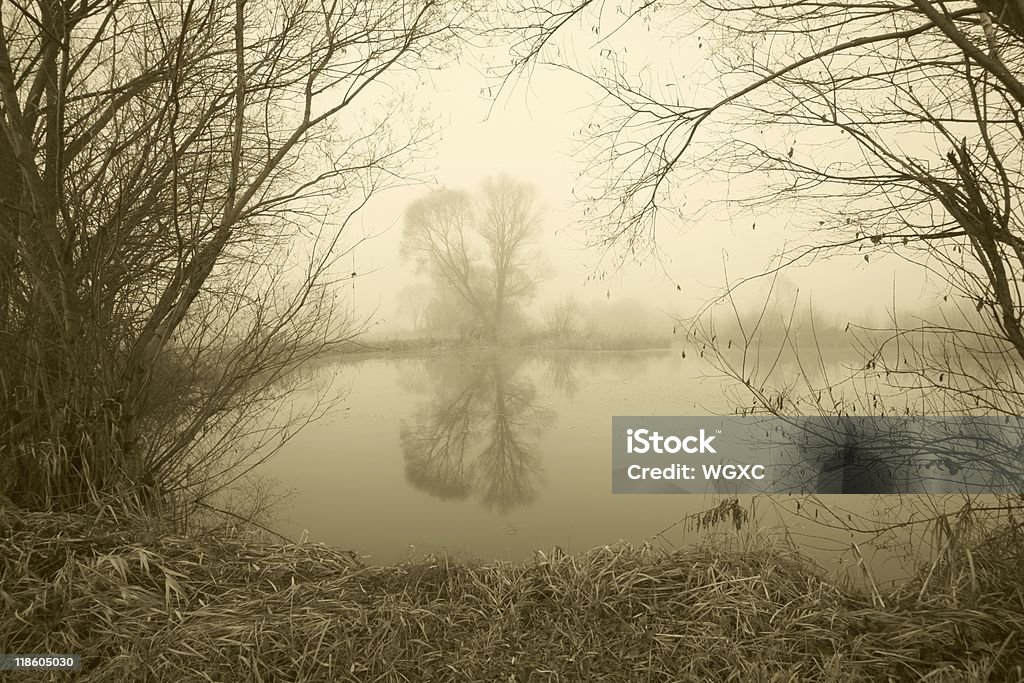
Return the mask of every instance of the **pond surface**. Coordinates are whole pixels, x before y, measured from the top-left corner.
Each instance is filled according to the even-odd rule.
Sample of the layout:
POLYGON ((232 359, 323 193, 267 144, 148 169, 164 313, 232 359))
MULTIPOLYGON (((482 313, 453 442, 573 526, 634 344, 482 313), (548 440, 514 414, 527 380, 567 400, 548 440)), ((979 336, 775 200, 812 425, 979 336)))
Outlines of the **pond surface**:
MULTIPOLYGON (((356 550, 370 562, 387 563, 430 552, 465 554, 486 559, 520 560, 557 545, 570 553, 618 541, 641 542, 673 528, 655 541, 679 546, 697 537, 677 521, 714 506, 723 498, 711 492, 682 495, 611 495, 611 417, 617 415, 712 415, 732 412, 721 381, 708 378, 709 368, 675 350, 654 352, 481 352, 446 355, 380 357, 322 365, 314 371, 321 382, 331 381, 332 393, 346 395, 335 411, 301 430, 261 471, 293 494, 281 511, 278 527, 284 534, 356 550)), ((850 533, 825 530, 759 502, 759 534, 782 528, 827 570, 852 563, 850 533)), ((905 566, 888 549, 861 548, 878 580, 893 580, 905 575, 905 566)), ((887 501, 867 496, 834 497, 835 514, 865 514, 887 501)))

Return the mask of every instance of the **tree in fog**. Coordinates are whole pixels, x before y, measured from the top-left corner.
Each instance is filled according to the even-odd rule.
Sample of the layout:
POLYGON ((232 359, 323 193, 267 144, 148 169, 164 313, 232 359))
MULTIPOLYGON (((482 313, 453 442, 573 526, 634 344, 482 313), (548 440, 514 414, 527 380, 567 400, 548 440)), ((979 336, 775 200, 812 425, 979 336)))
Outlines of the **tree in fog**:
POLYGON ((544 312, 545 325, 548 333, 557 337, 571 337, 578 334, 582 331, 583 319, 581 308, 575 297, 568 295, 561 300, 549 305, 544 312))
MULTIPOLYGON (((456 334, 464 338, 469 334, 482 329, 478 321, 477 311, 453 288, 443 283, 434 282, 432 286, 425 286, 430 296, 425 313, 425 325, 431 334, 451 335, 456 334)), ((423 287, 422 282, 419 286, 423 287)))
POLYGON ((532 297, 542 276, 534 247, 540 228, 539 209, 535 191, 530 185, 503 176, 485 181, 476 195, 448 189, 437 190, 413 203, 407 210, 402 246, 403 254, 431 276, 439 290, 452 293, 467 307, 475 324, 484 328, 491 339, 499 340, 514 308, 532 297))
POLYGON ((540 229, 540 219, 535 188, 530 185, 515 181, 507 177, 486 180, 480 190, 475 212, 478 232, 483 241, 485 258, 489 268, 488 279, 493 295, 492 327, 495 338, 500 338, 503 324, 511 306, 532 296, 541 277, 541 273, 535 265, 539 255, 531 251, 540 229))
POLYGON ((428 312, 432 294, 429 290, 420 285, 410 285, 403 288, 398 295, 399 302, 398 307, 398 313, 406 318, 416 332, 422 331, 428 325, 428 312))
POLYGON ((191 491, 194 497, 210 494, 213 480, 225 484, 248 452, 280 443, 265 427, 281 390, 274 382, 302 360, 356 331, 356 321, 338 313, 329 270, 344 249, 343 230, 353 215, 414 152, 426 129, 417 120, 393 128, 388 116, 373 117, 358 109, 386 95, 378 85, 402 68, 428 68, 449 48, 459 8, 437 2, 230 2, 155 0, 133 3, 61 1, 0 5, 0 287, 0 486, 17 503, 33 506, 66 505, 108 495, 191 491))

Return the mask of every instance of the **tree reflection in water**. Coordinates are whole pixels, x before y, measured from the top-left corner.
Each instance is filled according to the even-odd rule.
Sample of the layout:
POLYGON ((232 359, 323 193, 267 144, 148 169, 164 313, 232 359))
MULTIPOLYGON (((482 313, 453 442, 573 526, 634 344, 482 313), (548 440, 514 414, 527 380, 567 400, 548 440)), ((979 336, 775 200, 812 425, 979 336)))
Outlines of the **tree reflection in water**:
POLYGON ((416 488, 443 500, 464 500, 476 495, 486 507, 504 513, 533 501, 544 476, 536 446, 541 432, 553 422, 553 413, 537 404, 535 386, 522 371, 522 358, 496 354, 478 359, 448 359, 424 365, 435 387, 432 397, 421 407, 413 421, 403 421, 400 435, 407 481, 416 488))
POLYGON ((564 397, 571 399, 577 394, 579 379, 577 355, 571 352, 562 352, 556 351, 545 355, 542 359, 545 375, 545 380, 564 397))

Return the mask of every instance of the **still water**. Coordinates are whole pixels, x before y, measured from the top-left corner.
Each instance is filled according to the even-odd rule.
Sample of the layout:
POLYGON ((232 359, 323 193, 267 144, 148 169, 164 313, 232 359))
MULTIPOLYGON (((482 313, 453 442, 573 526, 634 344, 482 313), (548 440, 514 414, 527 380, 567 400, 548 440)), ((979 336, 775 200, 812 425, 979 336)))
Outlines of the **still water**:
MULTIPOLYGON (((369 562, 388 563, 430 552, 444 552, 488 559, 519 560, 557 545, 569 553, 620 540, 678 545, 695 541, 696 533, 677 521, 718 504, 723 498, 711 492, 682 495, 611 495, 611 417, 617 415, 710 415, 732 412, 721 380, 709 379, 709 368, 676 352, 483 352, 442 355, 380 357, 322 365, 314 371, 322 387, 328 381, 335 396, 345 396, 334 411, 300 431, 262 470, 292 495, 281 510, 278 530, 295 539, 307 532, 309 539, 359 551, 369 562)), ((786 533, 827 570, 840 570, 855 561, 849 533, 829 530, 778 511, 765 501, 758 503, 758 533, 786 533)), ((905 574, 905 564, 894 559, 894 552, 868 544, 858 550, 879 580, 896 580, 905 574)), ((846 496, 833 500, 835 515, 867 514, 887 501, 865 496, 846 496)))

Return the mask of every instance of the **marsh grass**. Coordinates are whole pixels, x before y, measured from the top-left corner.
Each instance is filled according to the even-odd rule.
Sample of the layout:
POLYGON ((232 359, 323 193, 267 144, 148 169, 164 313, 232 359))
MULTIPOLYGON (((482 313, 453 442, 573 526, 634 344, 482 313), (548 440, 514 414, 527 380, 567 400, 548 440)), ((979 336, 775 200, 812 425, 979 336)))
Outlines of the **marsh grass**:
MULTIPOLYGON (((1019 530, 972 549, 969 572, 949 565, 957 561, 950 552, 898 590, 878 595, 827 580, 797 552, 767 543, 705 545, 677 551, 618 545, 569 556, 557 549, 520 564, 466 562, 431 556, 392 566, 366 566, 353 554, 310 543, 280 544, 241 531, 179 536, 154 524, 114 518, 15 512, 0 510, 0 640, 6 653, 82 653, 83 667, 74 680, 451 681, 967 681, 1020 680, 1024 674, 1024 609, 1019 530)), ((44 674, 25 673, 20 680, 41 680, 44 674)))

